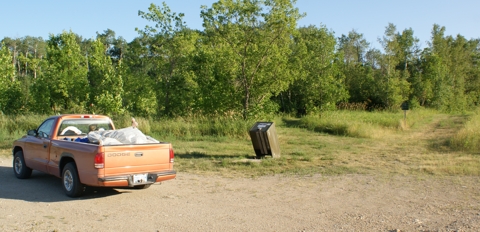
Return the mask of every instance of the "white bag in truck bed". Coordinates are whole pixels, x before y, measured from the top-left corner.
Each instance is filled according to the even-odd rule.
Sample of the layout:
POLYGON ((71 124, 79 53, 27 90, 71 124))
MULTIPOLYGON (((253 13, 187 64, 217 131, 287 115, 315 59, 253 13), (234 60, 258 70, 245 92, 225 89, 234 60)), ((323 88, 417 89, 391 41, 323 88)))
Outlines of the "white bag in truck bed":
POLYGON ((136 128, 130 127, 116 130, 92 131, 88 133, 88 140, 92 143, 98 143, 102 140, 102 144, 106 145, 127 144, 137 144, 156 143, 160 142, 149 136, 145 136, 141 131, 136 128))

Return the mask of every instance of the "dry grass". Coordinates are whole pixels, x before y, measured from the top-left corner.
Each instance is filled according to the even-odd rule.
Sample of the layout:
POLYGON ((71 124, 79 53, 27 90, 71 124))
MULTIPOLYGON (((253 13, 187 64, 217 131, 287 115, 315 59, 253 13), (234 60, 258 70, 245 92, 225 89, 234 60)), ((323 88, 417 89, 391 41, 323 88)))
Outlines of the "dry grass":
POLYGON ((469 121, 454 135, 450 141, 452 147, 458 150, 473 152, 480 152, 480 110, 479 110, 473 114, 469 121))

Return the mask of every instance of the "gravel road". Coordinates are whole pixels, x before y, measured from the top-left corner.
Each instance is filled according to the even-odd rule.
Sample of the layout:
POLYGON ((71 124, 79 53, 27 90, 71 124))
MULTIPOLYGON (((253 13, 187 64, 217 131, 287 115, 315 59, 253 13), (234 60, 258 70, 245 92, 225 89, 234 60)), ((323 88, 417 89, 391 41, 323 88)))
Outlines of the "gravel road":
POLYGON ((179 173, 176 179, 157 184, 146 190, 95 188, 89 188, 83 197, 75 199, 66 197, 61 187, 60 179, 35 171, 30 179, 24 180, 16 179, 13 174, 11 159, 0 156, 0 231, 204 231, 480 231, 480 179, 476 177, 425 177, 345 175, 332 177, 316 176, 271 176, 252 179, 246 178, 227 178, 179 173))

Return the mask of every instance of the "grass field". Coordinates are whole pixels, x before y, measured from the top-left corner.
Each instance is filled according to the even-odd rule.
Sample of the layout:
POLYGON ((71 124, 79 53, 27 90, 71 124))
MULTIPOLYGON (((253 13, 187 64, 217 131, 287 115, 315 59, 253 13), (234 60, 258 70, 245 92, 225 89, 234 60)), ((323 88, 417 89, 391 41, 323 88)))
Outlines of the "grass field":
MULTIPOLYGON (((252 144, 248 135, 248 129, 255 122, 222 118, 216 119, 201 118, 193 119, 174 119, 156 121, 138 118, 140 129, 158 139, 172 143, 175 150, 175 169, 180 172, 185 172, 232 177, 251 177, 278 174, 309 175, 320 174, 327 175, 350 174, 417 175, 441 175, 476 176, 480 175, 479 128, 479 117, 477 112, 463 115, 449 115, 427 110, 408 111, 406 121, 402 112, 374 112, 340 111, 325 113, 320 116, 310 116, 299 119, 286 116, 272 119, 275 123, 282 157, 274 159, 269 157, 262 159, 256 159, 252 144)), ((25 133, 24 126, 20 126, 24 132, 12 128, 8 130, 3 129, 0 135, 1 155, 9 155, 12 141, 25 133)), ((114 118, 118 128, 128 126, 129 118, 114 118)), ((0 122, 0 127, 6 128, 5 122, 16 123, 15 121, 4 117, 0 122)), ((28 122, 28 117, 17 121, 31 126, 34 122, 28 122)))
MULTIPOLYGON (((179 171, 212 174, 219 174, 229 176, 252 176, 278 174, 294 174, 307 175, 320 174, 329 175, 358 173, 362 174, 413 175, 480 175, 480 153, 461 149, 456 150, 450 146, 452 140, 468 121, 469 115, 446 115, 433 112, 422 112, 409 115, 405 126, 402 114, 390 123, 384 124, 385 120, 366 122, 362 122, 360 117, 352 118, 344 124, 350 125, 327 126, 330 130, 321 129, 324 123, 314 119, 300 119, 284 118, 276 121, 276 127, 281 149, 281 158, 276 159, 268 158, 256 161, 250 139, 205 137, 189 140, 170 138, 176 149, 176 167, 179 171), (308 126, 316 123, 318 126, 308 126), (344 128, 337 130, 333 128, 344 128)), ((335 119, 342 118, 338 114, 335 119)))

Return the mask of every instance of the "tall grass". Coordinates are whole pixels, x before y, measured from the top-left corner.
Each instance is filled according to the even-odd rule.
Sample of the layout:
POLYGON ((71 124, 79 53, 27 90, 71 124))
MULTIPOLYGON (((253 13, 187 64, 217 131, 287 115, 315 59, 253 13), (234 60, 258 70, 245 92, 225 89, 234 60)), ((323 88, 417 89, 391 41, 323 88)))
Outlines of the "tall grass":
POLYGON ((13 133, 17 131, 25 132, 25 134, 28 130, 37 128, 41 122, 49 116, 41 115, 16 115, 10 116, 4 115, 0 115, 0 129, 8 131, 8 133, 13 133))
MULTIPOLYGON (((238 138, 248 138, 248 131, 255 121, 251 120, 239 120, 228 117, 215 117, 199 116, 197 117, 168 119, 164 118, 156 119, 152 118, 134 117, 139 125, 139 129, 146 134, 152 134, 160 136, 187 138, 203 136, 212 136, 238 138)), ((25 135, 28 130, 37 128, 49 115, 13 115, 15 116, 0 115, 0 140, 4 141, 11 140, 13 136, 25 135)), ((132 126, 132 117, 129 115, 111 116, 117 129, 132 126)))
POLYGON ((14 140, 26 135, 28 130, 37 128, 40 124, 47 116, 43 115, 22 115, 8 116, 2 114, 0 117, 0 149, 12 148, 11 147, 14 140))
MULTIPOLYGON (((152 135, 156 137, 174 137, 188 139, 196 138, 204 136, 211 136, 237 138, 248 138, 248 131, 255 121, 251 120, 233 119, 235 118, 221 116, 219 117, 195 116, 190 118, 178 117, 173 119, 167 118, 149 118, 135 117, 135 119, 139 125, 139 129, 146 134, 152 135)), ((127 115, 128 116, 116 116, 112 118, 117 128, 121 128, 131 126, 131 117, 127 115)))
POLYGON ((163 136, 170 136, 186 138, 192 138, 204 136, 231 137, 229 138, 244 138, 248 137, 248 131, 254 122, 242 120, 236 120, 228 118, 219 118, 197 117, 193 119, 180 118, 174 119, 164 119, 152 122, 150 126, 152 134, 163 136))
POLYGON ((383 136, 390 131, 405 130, 414 125, 425 118, 427 118, 435 113, 434 111, 424 110, 409 111, 406 118, 403 111, 394 112, 384 111, 381 112, 377 111, 373 112, 363 111, 347 111, 343 110, 337 111, 325 112, 320 115, 302 117, 297 124, 300 127, 308 129, 312 131, 336 135, 360 138, 378 138, 383 136))
MULTIPOLYGON (((381 112, 349 111, 342 110, 338 111, 325 112, 317 116, 307 116, 300 119, 294 119, 286 117, 274 119, 278 126, 297 127, 304 128, 313 131, 336 135, 363 138, 375 138, 380 137, 392 130, 403 130, 416 124, 417 122, 434 114, 436 112, 425 110, 409 111, 407 124, 404 123, 403 111, 395 112, 381 112)), ((162 138, 166 137, 190 140, 206 136, 223 137, 245 139, 249 138, 248 131, 255 122, 253 119, 247 120, 233 118, 225 116, 216 117, 200 116, 185 118, 180 117, 172 119, 166 118, 149 118, 135 117, 141 131, 149 135, 162 138)), ((13 138, 26 134, 27 130, 36 128, 48 115, 20 115, 12 116, 0 115, 0 139, 4 142, 11 142, 13 138)), ((132 117, 128 115, 111 116, 117 128, 124 128, 132 125, 132 117)))
POLYGON ((473 114, 470 118, 458 132, 451 138, 450 142, 450 146, 455 149, 473 152, 480 152, 480 109, 473 113, 473 114))

